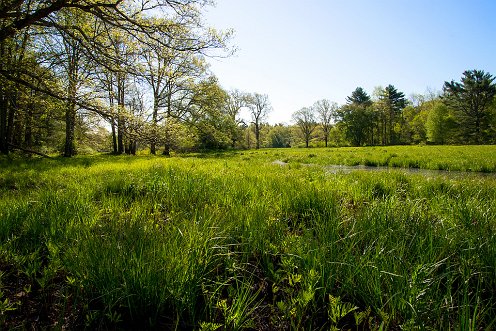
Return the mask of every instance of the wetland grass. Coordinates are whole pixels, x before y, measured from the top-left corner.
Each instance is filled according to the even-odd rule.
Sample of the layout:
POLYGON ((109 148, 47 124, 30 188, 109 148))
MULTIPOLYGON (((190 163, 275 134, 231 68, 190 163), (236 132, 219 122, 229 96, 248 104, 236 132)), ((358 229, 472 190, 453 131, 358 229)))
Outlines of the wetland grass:
POLYGON ((450 169, 480 171, 482 165, 493 171, 492 155, 483 160, 463 160, 474 151, 460 151, 459 160, 414 157, 417 147, 407 156, 407 149, 387 147, 360 151, 371 156, 361 156, 352 149, 311 149, 312 158, 307 150, 277 150, 170 158, 150 157, 83 157, 67 160, 3 161, 0 173, 0 323, 8 328, 27 328, 34 325, 40 328, 226 330, 355 329, 492 329, 496 316, 496 179, 492 177, 434 177, 398 172, 357 172, 331 174, 322 167, 306 167, 301 164, 336 164, 335 160, 384 160, 394 152, 395 158, 418 161, 417 166, 435 168, 438 163, 446 163, 450 169), (286 167, 271 163, 276 159, 289 161, 286 167))

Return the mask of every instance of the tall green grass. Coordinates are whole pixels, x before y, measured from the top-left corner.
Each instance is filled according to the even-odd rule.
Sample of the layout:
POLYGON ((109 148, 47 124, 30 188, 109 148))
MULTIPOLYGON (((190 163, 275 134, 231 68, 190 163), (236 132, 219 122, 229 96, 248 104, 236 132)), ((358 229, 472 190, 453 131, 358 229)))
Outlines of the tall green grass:
MULTIPOLYGON (((496 172, 496 146, 492 145, 474 146, 438 146, 421 145, 417 146, 386 146, 329 148, 271 149, 255 151, 248 151, 228 154, 232 158, 240 158, 253 161, 263 159, 267 161, 279 160, 292 164, 335 165, 383 167, 406 168, 438 170, 481 172, 496 172)), ((209 157, 215 157, 214 153, 209 157)))
POLYGON ((32 300, 41 300, 50 293, 52 314, 59 317, 46 320, 44 326, 61 327, 66 316, 74 316, 72 328, 99 328, 232 329, 448 329, 459 330, 493 328, 496 317, 496 239, 495 235, 496 201, 496 178, 428 176, 391 171, 382 173, 358 171, 347 174, 329 174, 324 167, 301 167, 290 158, 288 167, 270 163, 286 150, 276 151, 187 158, 121 157, 103 157, 4 163, 0 175, 0 284, 2 293, 0 309, 4 325, 12 328, 27 303, 11 292, 8 274, 22 275, 30 283, 32 300))

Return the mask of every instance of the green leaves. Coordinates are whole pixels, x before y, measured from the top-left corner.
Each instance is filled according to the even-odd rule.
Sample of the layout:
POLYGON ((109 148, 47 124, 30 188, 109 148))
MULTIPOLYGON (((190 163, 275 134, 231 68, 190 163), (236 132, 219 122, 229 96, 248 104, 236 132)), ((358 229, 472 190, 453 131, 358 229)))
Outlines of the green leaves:
POLYGON ((455 110, 462 134, 464 135, 463 141, 469 143, 482 143, 486 141, 490 135, 495 133, 490 131, 490 118, 489 109, 493 102, 496 95, 496 85, 492 82, 496 79, 492 75, 481 70, 468 70, 464 72, 460 82, 453 81, 444 83, 443 92, 444 90, 443 100, 449 107, 455 110))
MULTIPOLYGON (((350 303, 342 301, 340 297, 335 297, 329 294, 328 316, 333 325, 337 326, 341 319, 350 313, 358 309, 358 308, 350 303)), ((359 315, 357 319, 361 319, 359 315)))

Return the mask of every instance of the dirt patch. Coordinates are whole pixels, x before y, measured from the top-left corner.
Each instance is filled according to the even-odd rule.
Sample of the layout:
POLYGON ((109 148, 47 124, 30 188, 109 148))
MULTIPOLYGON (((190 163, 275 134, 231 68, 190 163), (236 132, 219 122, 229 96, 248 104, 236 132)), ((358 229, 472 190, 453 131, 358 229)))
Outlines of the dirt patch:
POLYGON ((73 329, 77 329, 81 327, 81 319, 78 315, 79 309, 74 303, 65 280, 65 276, 61 274, 57 275, 42 288, 37 280, 27 276, 11 264, 0 262, 0 293, 2 294, 1 301, 6 302, 9 308, 0 315, 0 325, 8 330, 14 329, 31 330, 58 329, 64 330, 73 329))

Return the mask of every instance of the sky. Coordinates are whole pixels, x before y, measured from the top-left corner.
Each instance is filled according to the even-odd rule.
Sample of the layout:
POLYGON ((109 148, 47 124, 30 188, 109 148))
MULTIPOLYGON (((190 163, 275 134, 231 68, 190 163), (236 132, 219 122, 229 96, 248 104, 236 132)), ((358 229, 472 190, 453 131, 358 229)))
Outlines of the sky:
POLYGON ((204 16, 208 25, 220 30, 233 29, 235 33, 230 44, 238 49, 233 56, 222 58, 210 58, 211 70, 218 78, 222 87, 229 90, 238 89, 245 92, 267 94, 273 108, 268 118, 269 123, 291 123, 291 113, 325 98, 343 105, 354 89, 359 86, 372 95, 375 87, 393 85, 408 97, 414 93, 425 94, 428 89, 441 91, 444 81, 459 80, 464 70, 478 69, 496 75, 496 0, 255 0, 216 0, 216 6, 208 9, 204 16))

